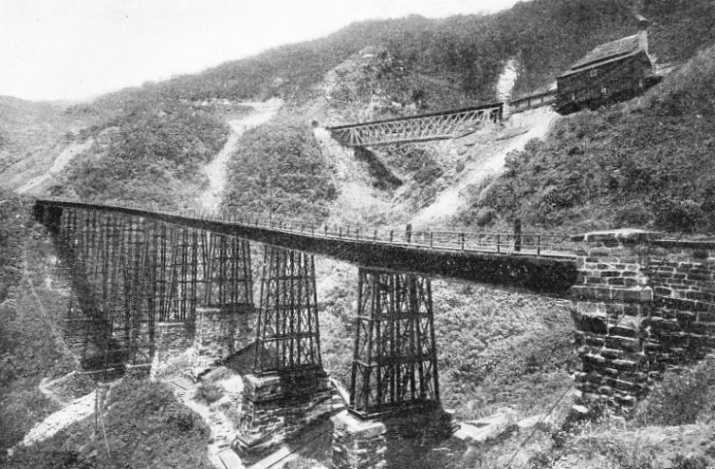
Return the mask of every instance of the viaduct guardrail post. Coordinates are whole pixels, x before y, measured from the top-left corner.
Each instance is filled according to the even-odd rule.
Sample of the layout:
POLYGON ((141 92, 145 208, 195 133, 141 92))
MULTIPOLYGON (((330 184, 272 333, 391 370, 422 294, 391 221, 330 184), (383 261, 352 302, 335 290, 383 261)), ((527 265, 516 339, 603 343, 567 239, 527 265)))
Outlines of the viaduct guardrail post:
POLYGON ((521 219, 518 218, 514 220, 514 252, 521 252, 522 242, 522 230, 521 219))

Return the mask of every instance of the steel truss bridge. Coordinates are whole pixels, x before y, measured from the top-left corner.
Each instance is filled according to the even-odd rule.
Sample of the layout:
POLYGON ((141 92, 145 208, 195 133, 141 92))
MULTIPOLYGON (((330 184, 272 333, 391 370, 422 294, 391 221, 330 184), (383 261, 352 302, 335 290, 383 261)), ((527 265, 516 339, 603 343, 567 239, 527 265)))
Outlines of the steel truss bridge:
POLYGON ((430 278, 436 277, 522 287, 560 296, 576 281, 576 261, 567 237, 462 232, 444 230, 380 229, 319 225, 310 222, 236 215, 222 217, 148 210, 134 207, 90 204, 48 199, 35 201, 34 214, 51 232, 71 282, 78 308, 70 310, 66 321, 87 366, 147 365, 153 359, 159 324, 181 322, 193 329, 202 311, 211 311, 226 321, 225 338, 227 354, 236 350, 235 325, 255 315, 255 358, 253 371, 256 375, 303 376, 322 372, 315 272, 313 254, 350 262, 359 268, 358 297, 349 410, 363 418, 413 406, 439 402, 436 342, 430 278), (264 245, 259 304, 254 306, 251 243, 264 245))
POLYGON ((503 116, 503 102, 476 107, 391 119, 327 127, 332 137, 346 147, 357 147, 387 145, 397 143, 406 143, 456 138, 476 131, 479 127, 491 122, 495 123, 501 121, 503 116))

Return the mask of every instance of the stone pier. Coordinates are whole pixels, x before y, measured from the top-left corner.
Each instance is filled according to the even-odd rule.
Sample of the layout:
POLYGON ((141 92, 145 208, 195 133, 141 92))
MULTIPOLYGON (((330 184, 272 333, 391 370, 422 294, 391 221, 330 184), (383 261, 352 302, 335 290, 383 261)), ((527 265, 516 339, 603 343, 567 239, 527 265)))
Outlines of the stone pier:
POLYGON ((244 377, 243 408, 238 437, 234 445, 244 461, 253 461, 279 446, 304 427, 328 418, 330 414, 332 393, 321 360, 318 309, 315 281, 315 270, 313 257, 304 253, 294 252, 267 246, 265 252, 263 273, 261 279, 261 296, 256 328, 255 360, 252 373, 244 377))
POLYGON ((334 427, 333 436, 333 448, 332 465, 333 469, 381 469, 387 466, 386 458, 387 444, 385 434, 386 428, 383 422, 375 420, 365 420, 353 415, 346 410, 332 418, 334 427))
POLYGON ((258 376, 252 373, 244 377, 243 404, 239 433, 233 447, 241 455, 244 462, 252 462, 274 450, 306 427, 328 419, 332 408, 332 392, 325 372, 317 372, 294 378, 276 375, 258 376))
POLYGON ((185 352, 191 345, 190 336, 187 331, 186 326, 183 322, 157 322, 155 328, 155 350, 152 362, 151 371, 151 377, 154 377, 162 373, 167 367, 171 359, 185 352))
POLYGON ((253 328, 251 319, 255 319, 252 304, 236 305, 231 308, 223 308, 201 307, 197 308, 196 331, 194 342, 194 347, 196 351, 195 363, 196 367, 209 367, 226 358, 237 350, 249 344, 253 337, 253 328))
POLYGON ((333 417, 332 462, 332 469, 368 469, 388 467, 417 467, 433 456, 432 450, 445 442, 453 432, 453 412, 445 411, 439 404, 435 403, 431 405, 411 406, 393 412, 366 418, 349 411, 344 411, 333 417))

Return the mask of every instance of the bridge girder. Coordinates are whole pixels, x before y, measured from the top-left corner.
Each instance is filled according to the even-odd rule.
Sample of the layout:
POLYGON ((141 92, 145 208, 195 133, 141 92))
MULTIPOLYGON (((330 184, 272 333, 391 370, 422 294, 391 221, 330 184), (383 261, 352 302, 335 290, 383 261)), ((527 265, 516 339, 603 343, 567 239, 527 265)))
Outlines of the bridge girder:
POLYGON ((354 124, 328 127, 332 137, 343 145, 349 147, 375 146, 399 143, 405 143, 436 140, 455 138, 476 131, 478 127, 490 122, 497 122, 502 119, 503 109, 503 103, 445 112, 354 124))

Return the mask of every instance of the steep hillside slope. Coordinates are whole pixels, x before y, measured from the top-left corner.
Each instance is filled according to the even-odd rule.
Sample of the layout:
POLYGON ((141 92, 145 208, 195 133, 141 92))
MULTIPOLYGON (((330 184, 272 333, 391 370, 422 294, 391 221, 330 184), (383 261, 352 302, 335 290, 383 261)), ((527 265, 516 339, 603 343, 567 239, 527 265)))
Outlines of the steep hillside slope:
MULTIPOLYGON (((54 287, 48 282, 49 272, 54 266, 56 255, 48 242, 47 233, 35 225, 30 219, 29 201, 16 198, 2 190, 0 194, 0 285, 0 430, 0 465, 5 457, 5 451, 20 441, 33 425, 58 408, 58 402, 44 394, 40 385, 44 377, 56 378, 79 369, 79 364, 69 351, 62 338, 58 318, 67 307, 68 293, 66 289, 54 287)), ((67 394, 82 393, 83 384, 81 380, 68 387, 67 394)))
MULTIPOLYGON (((640 11, 654 21, 650 45, 660 60, 684 60, 713 39, 715 4, 709 1, 534 0, 497 15, 428 20, 420 17, 355 24, 325 39, 280 48, 198 74, 112 94, 65 111, 23 110, 14 124, 0 128, 1 158, 0 181, 33 194, 54 194, 86 200, 152 203, 168 208, 196 207, 203 193, 212 207, 216 192, 204 172, 211 161, 229 160, 224 207, 234 210, 293 215, 335 223, 364 224, 404 228, 404 224, 459 223, 471 229, 503 228, 519 217, 527 230, 575 230, 626 225, 707 232, 715 228, 712 160, 714 52, 711 48, 640 101, 557 120, 545 109, 452 141, 354 151, 338 147, 320 126, 424 112, 494 100, 507 89, 497 86, 505 69, 515 70, 514 95, 549 86, 560 71, 595 44, 632 33, 631 6, 640 2, 640 11), (251 113, 239 100, 283 97, 285 104, 275 118, 231 140, 227 123, 251 113), (56 116, 58 124, 44 134, 45 116, 56 116), (48 140, 24 157, 36 136, 48 140)), ((572 400, 570 373, 576 364, 568 302, 528 294, 435 280, 433 285, 442 397, 459 419, 476 419, 496 412, 506 416, 509 432, 464 456, 457 467, 497 467, 522 450, 525 436, 536 435, 518 461, 536 467, 575 467, 588 462, 573 456, 586 446, 606 455, 616 446, 621 467, 636 466, 621 457, 629 448, 614 445, 614 437, 636 444, 644 429, 615 432, 606 414, 601 427, 561 425, 572 400)), ((0 196, 0 233, 8 248, 1 251, 0 290, 0 429, 0 451, 19 442, 32 426, 60 405, 42 393, 42 377, 60 378, 78 367, 63 347, 52 319, 66 303, 66 293, 46 286, 52 255, 45 239, 26 229, 17 203, 0 196)), ((181 409, 161 386, 129 382, 108 410, 110 448, 122 448, 120 463, 128 467, 182 465, 205 467, 206 431, 193 415, 181 409)), ((324 366, 344 383, 348 382, 357 292, 356 268, 325 259, 317 259, 324 366)), ((93 425, 86 420, 21 453, 17 467, 41 467, 55 461, 69 468, 106 462, 101 439, 88 443, 93 425)), ((707 421, 708 399, 701 399, 693 389, 666 385, 642 413, 672 416, 679 396, 698 396, 694 421, 707 421)), ((713 381, 709 371, 686 381, 708 391, 713 381)), ((642 426, 681 424, 681 419, 644 420, 642 426)))
POLYGON ((430 109, 443 108, 465 99, 482 101, 495 99, 495 85, 502 66, 511 58, 517 58, 518 77, 515 90, 520 93, 549 85, 560 72, 597 44, 631 34, 634 28, 633 11, 637 10, 652 21, 651 48, 660 61, 678 60, 692 55, 702 45, 712 41, 715 22, 715 6, 707 0, 637 0, 633 1, 605 0, 535 0, 518 4, 510 10, 489 16, 468 15, 436 20, 431 20, 416 16, 394 20, 368 21, 352 25, 323 39, 277 48, 247 59, 226 63, 197 75, 185 76, 139 89, 123 91, 100 98, 93 108, 96 113, 130 106, 148 96, 159 96, 164 100, 199 100, 215 98, 234 100, 280 96, 289 101, 303 102, 311 97, 311 89, 329 71, 355 53, 369 46, 383 47, 408 68, 402 83, 392 85, 404 88, 403 101, 420 101, 430 109))
POLYGON ((84 139, 79 137, 79 133, 95 124, 97 120, 94 116, 82 115, 70 115, 65 112, 66 106, 48 103, 35 103, 14 98, 0 96, 0 187, 12 190, 18 189, 32 179, 41 177, 51 168, 56 160, 65 157, 73 152, 76 145, 81 144, 84 139))
POLYGON ((540 226, 553 229, 565 226, 589 229, 629 226, 673 231, 711 233, 715 228, 714 163, 712 157, 715 95, 712 91, 715 84, 715 46, 704 51, 640 100, 595 112, 580 113, 558 123, 546 143, 533 142, 522 152, 511 154, 507 161, 506 172, 486 192, 475 197, 468 212, 475 213, 481 210, 493 210, 500 220, 509 220, 518 217, 531 226, 540 226))
MULTIPOLYGON (((180 193, 187 182, 193 195, 202 190, 206 181, 168 175, 189 169, 220 149, 229 130, 221 124, 238 101, 283 97, 292 107, 312 103, 313 110, 297 108, 299 116, 322 122, 324 93, 320 88, 326 75, 330 72, 338 85, 330 96, 335 119, 326 119, 334 123, 371 117, 394 116, 456 107, 497 99, 497 81, 506 63, 516 71, 515 95, 548 86, 561 71, 596 44, 629 34, 634 30, 632 14, 635 8, 653 21, 650 48, 660 61, 682 60, 713 39, 715 6, 707 0, 685 0, 623 2, 615 0, 532 0, 495 15, 471 15, 435 20, 414 16, 396 20, 368 21, 350 26, 323 39, 277 48, 247 59, 226 63, 202 73, 111 93, 90 103, 71 106, 61 113, 24 109, 21 121, 42 115, 36 130, 22 139, 12 126, 0 124, 0 182, 6 187, 17 188, 36 178, 24 191, 113 200, 125 192, 132 201, 146 200, 178 206, 192 205, 190 195, 180 193), (344 87, 339 65, 368 46, 391 59, 370 71, 351 90, 344 87), (150 180, 158 180, 166 197, 156 197, 133 186, 143 186, 150 180), (76 154, 67 174, 52 167, 58 156, 63 161, 76 154), (158 147, 155 142, 169 140, 188 146, 184 155, 171 145, 158 147), (52 127, 55 114, 62 121, 55 131, 40 130, 39 125, 52 127), (186 142, 176 142, 176 134, 192 135, 186 142), (128 188, 118 180, 130 178, 136 182, 128 188), (139 133, 137 137, 123 138, 121 132, 139 133), (88 180, 103 173, 99 184, 88 180), (142 156, 136 161, 126 156, 134 153, 142 156), (187 117, 194 112, 200 114, 193 121, 187 117), (141 123, 142 128, 133 128, 131 122, 141 123), (76 145, 91 145, 89 151, 76 145), (371 102, 379 105, 368 112, 371 102), (159 111, 153 117, 148 109, 159 111)), ((8 114, 0 113, 1 124, 8 114)))
MULTIPOLYGON (((200 103, 165 102, 161 103, 145 103, 128 114, 105 122, 93 132, 94 141, 88 149, 80 153, 62 175, 59 183, 49 189, 52 194, 89 200, 153 203, 166 207, 194 207, 197 203, 196 198, 208 182, 201 170, 220 150, 226 142, 229 130, 222 117, 212 110, 203 109, 200 103)), ((248 114, 249 109, 241 107, 237 109, 237 115, 248 114)))

